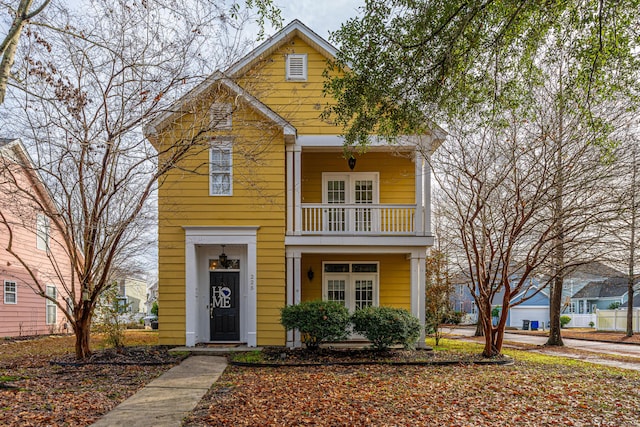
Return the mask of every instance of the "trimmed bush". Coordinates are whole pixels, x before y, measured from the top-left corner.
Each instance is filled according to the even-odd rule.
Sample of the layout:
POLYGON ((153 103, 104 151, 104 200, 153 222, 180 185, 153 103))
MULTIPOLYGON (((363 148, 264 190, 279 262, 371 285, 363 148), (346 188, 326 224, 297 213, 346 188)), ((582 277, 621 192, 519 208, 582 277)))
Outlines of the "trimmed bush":
POLYGON ((366 307, 355 312, 352 316, 352 322, 354 326, 354 331, 364 335, 373 345, 377 350, 387 350, 391 345, 400 344, 405 348, 413 348, 420 335, 420 324, 419 320, 404 309, 387 307, 366 307))
POLYGON ((566 315, 564 315, 560 317, 560 324, 561 328, 563 328, 571 321, 571 317, 566 315))
POLYGON ((287 306, 281 309, 281 324, 288 330, 292 330, 296 329, 300 331, 302 341, 307 348, 314 350, 318 348, 321 342, 341 340, 347 338, 347 329, 350 323, 350 316, 346 307, 339 302, 315 300, 316 301, 306 301, 296 305, 287 306))

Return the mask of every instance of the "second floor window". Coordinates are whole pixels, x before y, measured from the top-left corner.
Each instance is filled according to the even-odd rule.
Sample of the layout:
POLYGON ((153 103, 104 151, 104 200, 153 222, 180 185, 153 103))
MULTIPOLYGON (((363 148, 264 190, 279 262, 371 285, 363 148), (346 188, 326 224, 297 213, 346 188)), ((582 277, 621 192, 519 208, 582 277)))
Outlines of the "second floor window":
POLYGON ((228 196, 232 195, 232 148, 230 142, 222 142, 214 141, 211 146, 210 151, 210 195, 215 196, 228 196))
POLYGON ((49 250, 49 241, 50 231, 49 218, 41 214, 38 214, 36 220, 36 241, 37 249, 42 250, 49 250))

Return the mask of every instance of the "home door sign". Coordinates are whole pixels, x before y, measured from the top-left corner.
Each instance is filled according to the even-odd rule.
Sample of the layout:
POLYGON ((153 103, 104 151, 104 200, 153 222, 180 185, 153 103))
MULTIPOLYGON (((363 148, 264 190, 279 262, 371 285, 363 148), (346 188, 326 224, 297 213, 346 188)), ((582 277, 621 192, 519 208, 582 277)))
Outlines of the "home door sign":
POLYGON ((239 341, 240 336, 239 288, 239 272, 222 272, 214 271, 210 273, 210 302, 209 306, 210 318, 211 341, 239 341))

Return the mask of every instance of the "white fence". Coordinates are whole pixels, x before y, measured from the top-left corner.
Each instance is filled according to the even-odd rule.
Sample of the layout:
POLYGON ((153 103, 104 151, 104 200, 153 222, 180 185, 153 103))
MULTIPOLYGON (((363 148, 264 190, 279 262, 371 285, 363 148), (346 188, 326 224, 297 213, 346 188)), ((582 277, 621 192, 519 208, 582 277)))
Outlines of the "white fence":
POLYGON ((562 314, 569 316, 571 320, 566 327, 573 328, 571 327, 580 328, 585 328, 594 327, 597 323, 596 314, 578 314, 572 313, 570 314, 562 314))
MULTIPOLYGON (((597 330, 610 331, 626 331, 627 313, 627 309, 619 309, 615 310, 597 310, 596 313, 597 318, 596 325, 597 330)), ((634 307, 633 312, 633 332, 640 332, 640 309, 634 307)))

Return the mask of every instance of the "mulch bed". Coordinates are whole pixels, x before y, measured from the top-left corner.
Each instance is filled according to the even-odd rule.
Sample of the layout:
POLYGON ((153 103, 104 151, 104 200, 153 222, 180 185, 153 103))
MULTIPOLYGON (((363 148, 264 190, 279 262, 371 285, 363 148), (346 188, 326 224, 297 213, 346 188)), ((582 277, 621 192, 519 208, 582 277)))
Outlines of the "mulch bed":
POLYGON ((479 354, 466 354, 436 351, 429 349, 406 350, 400 349, 394 349, 386 351, 380 351, 373 349, 322 348, 315 350, 310 350, 303 348, 294 349, 282 347, 267 347, 262 350, 262 360, 257 361, 245 360, 237 355, 231 355, 229 358, 232 365, 249 367, 320 366, 342 365, 346 366, 367 365, 441 365, 464 364, 508 364, 513 362, 510 357, 502 355, 492 358, 484 358, 479 354))

